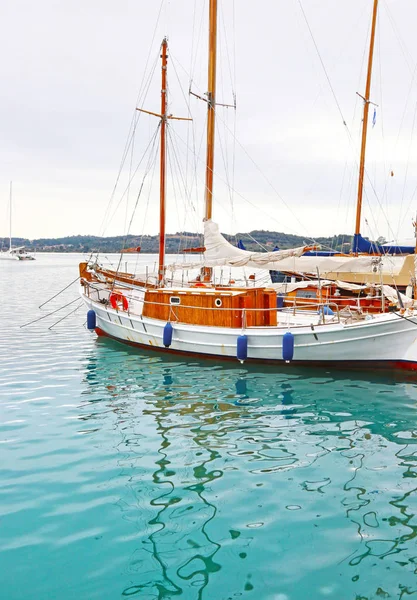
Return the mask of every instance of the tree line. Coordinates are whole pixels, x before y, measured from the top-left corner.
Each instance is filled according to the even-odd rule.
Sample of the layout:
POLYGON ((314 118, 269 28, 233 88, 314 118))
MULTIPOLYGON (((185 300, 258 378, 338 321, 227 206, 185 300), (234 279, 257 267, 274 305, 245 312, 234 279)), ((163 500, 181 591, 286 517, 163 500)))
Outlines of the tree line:
MULTIPOLYGON (((58 238, 43 238, 31 240, 24 238, 12 237, 12 247, 23 246, 29 251, 56 252, 70 252, 87 253, 94 252, 117 253, 123 250, 141 248, 141 253, 157 253, 159 248, 159 235, 147 235, 139 236, 135 235, 102 237, 86 235, 77 235, 58 238)), ((352 241, 352 236, 347 234, 341 234, 328 237, 319 237, 315 239, 308 239, 302 236, 272 231, 257 230, 247 233, 238 233, 234 235, 223 234, 228 241, 236 246, 240 240, 246 249, 252 251, 271 251, 276 247, 283 249, 291 248, 315 243, 326 249, 349 252, 352 241)), ((192 248, 202 247, 204 243, 203 236, 192 232, 180 232, 166 235, 166 252, 174 254, 192 248)), ((9 246, 9 238, 0 238, 0 250, 6 250, 9 246)))

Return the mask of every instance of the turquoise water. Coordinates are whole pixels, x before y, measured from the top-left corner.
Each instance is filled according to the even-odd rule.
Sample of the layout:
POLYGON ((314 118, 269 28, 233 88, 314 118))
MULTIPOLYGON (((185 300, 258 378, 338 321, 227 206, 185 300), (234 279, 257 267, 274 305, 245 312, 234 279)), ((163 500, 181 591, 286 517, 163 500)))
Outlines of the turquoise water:
POLYGON ((180 359, 136 351, 86 332, 83 307, 49 330, 57 320, 77 307, 77 303, 27 328, 17 327, 76 298, 76 288, 71 288, 40 311, 37 306, 76 277, 77 256, 47 254, 32 264, 0 264, 2 295, 0 359, 0 597, 7 599, 168 599, 347 600, 417 597, 417 388, 413 379, 404 382, 387 374, 351 374, 314 370, 274 369, 180 359))

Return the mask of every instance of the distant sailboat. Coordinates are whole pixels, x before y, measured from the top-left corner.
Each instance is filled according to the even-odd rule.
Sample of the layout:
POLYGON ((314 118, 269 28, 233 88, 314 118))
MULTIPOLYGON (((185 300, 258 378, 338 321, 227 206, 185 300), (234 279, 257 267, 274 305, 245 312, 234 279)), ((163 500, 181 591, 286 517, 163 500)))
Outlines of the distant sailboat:
POLYGON ((12 245, 12 182, 10 182, 9 210, 9 250, 0 252, 0 260, 35 260, 35 257, 28 253, 24 250, 24 246, 13 248, 12 245))

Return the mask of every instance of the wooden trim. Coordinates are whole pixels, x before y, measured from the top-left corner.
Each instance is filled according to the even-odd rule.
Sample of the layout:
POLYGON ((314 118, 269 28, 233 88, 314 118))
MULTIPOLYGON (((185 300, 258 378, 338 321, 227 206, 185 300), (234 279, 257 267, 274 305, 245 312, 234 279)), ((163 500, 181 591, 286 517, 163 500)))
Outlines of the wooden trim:
POLYGON ((164 321, 179 322, 193 325, 212 326, 230 328, 237 328, 257 326, 272 326, 277 324, 276 291, 257 288, 240 292, 211 289, 207 289, 203 292, 197 288, 194 290, 188 290, 150 289, 145 292, 143 316, 164 321), (180 295, 181 299, 181 304, 172 305, 169 298, 180 295), (217 299, 221 299, 221 306, 216 305, 217 299))

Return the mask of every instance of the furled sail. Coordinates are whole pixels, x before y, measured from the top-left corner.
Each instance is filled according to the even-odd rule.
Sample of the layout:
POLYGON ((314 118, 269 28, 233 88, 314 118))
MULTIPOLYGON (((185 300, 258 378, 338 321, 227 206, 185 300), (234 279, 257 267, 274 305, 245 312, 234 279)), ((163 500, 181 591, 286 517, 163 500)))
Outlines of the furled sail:
POLYGON ((303 256, 306 247, 270 252, 252 252, 239 249, 228 242, 220 232, 218 225, 211 220, 206 220, 204 224, 204 231, 205 251, 200 262, 196 263, 187 262, 167 266, 169 270, 197 268, 202 266, 213 267, 218 266, 241 267, 248 267, 254 269, 277 270, 292 273, 309 273, 316 275, 318 269, 321 276, 327 276, 333 279, 345 279, 344 275, 353 274, 363 274, 367 280, 373 280, 379 277, 379 270, 394 277, 404 271, 408 283, 410 276, 414 276, 414 263, 411 267, 407 261, 410 257, 385 255, 381 256, 348 256, 344 255, 328 256, 303 256))
POLYGON ((220 232, 218 224, 209 219, 204 222, 204 238, 205 244, 204 263, 210 266, 233 266, 237 267, 248 266, 254 268, 264 268, 268 269, 270 264, 279 262, 290 257, 300 257, 307 250, 306 246, 293 249, 273 251, 274 252, 251 252, 234 246, 228 242, 220 232))
POLYGON ((306 247, 270 252, 252 252, 239 249, 228 242, 220 232, 218 225, 210 220, 204 222, 204 236, 206 250, 203 261, 205 266, 216 266, 221 265, 235 267, 247 266, 251 268, 274 269, 282 271, 300 273, 316 273, 318 268, 320 274, 333 273, 367 273, 378 272, 380 267, 389 272, 394 272, 403 266, 403 260, 399 257, 394 261, 391 257, 349 256, 303 256, 306 247))

